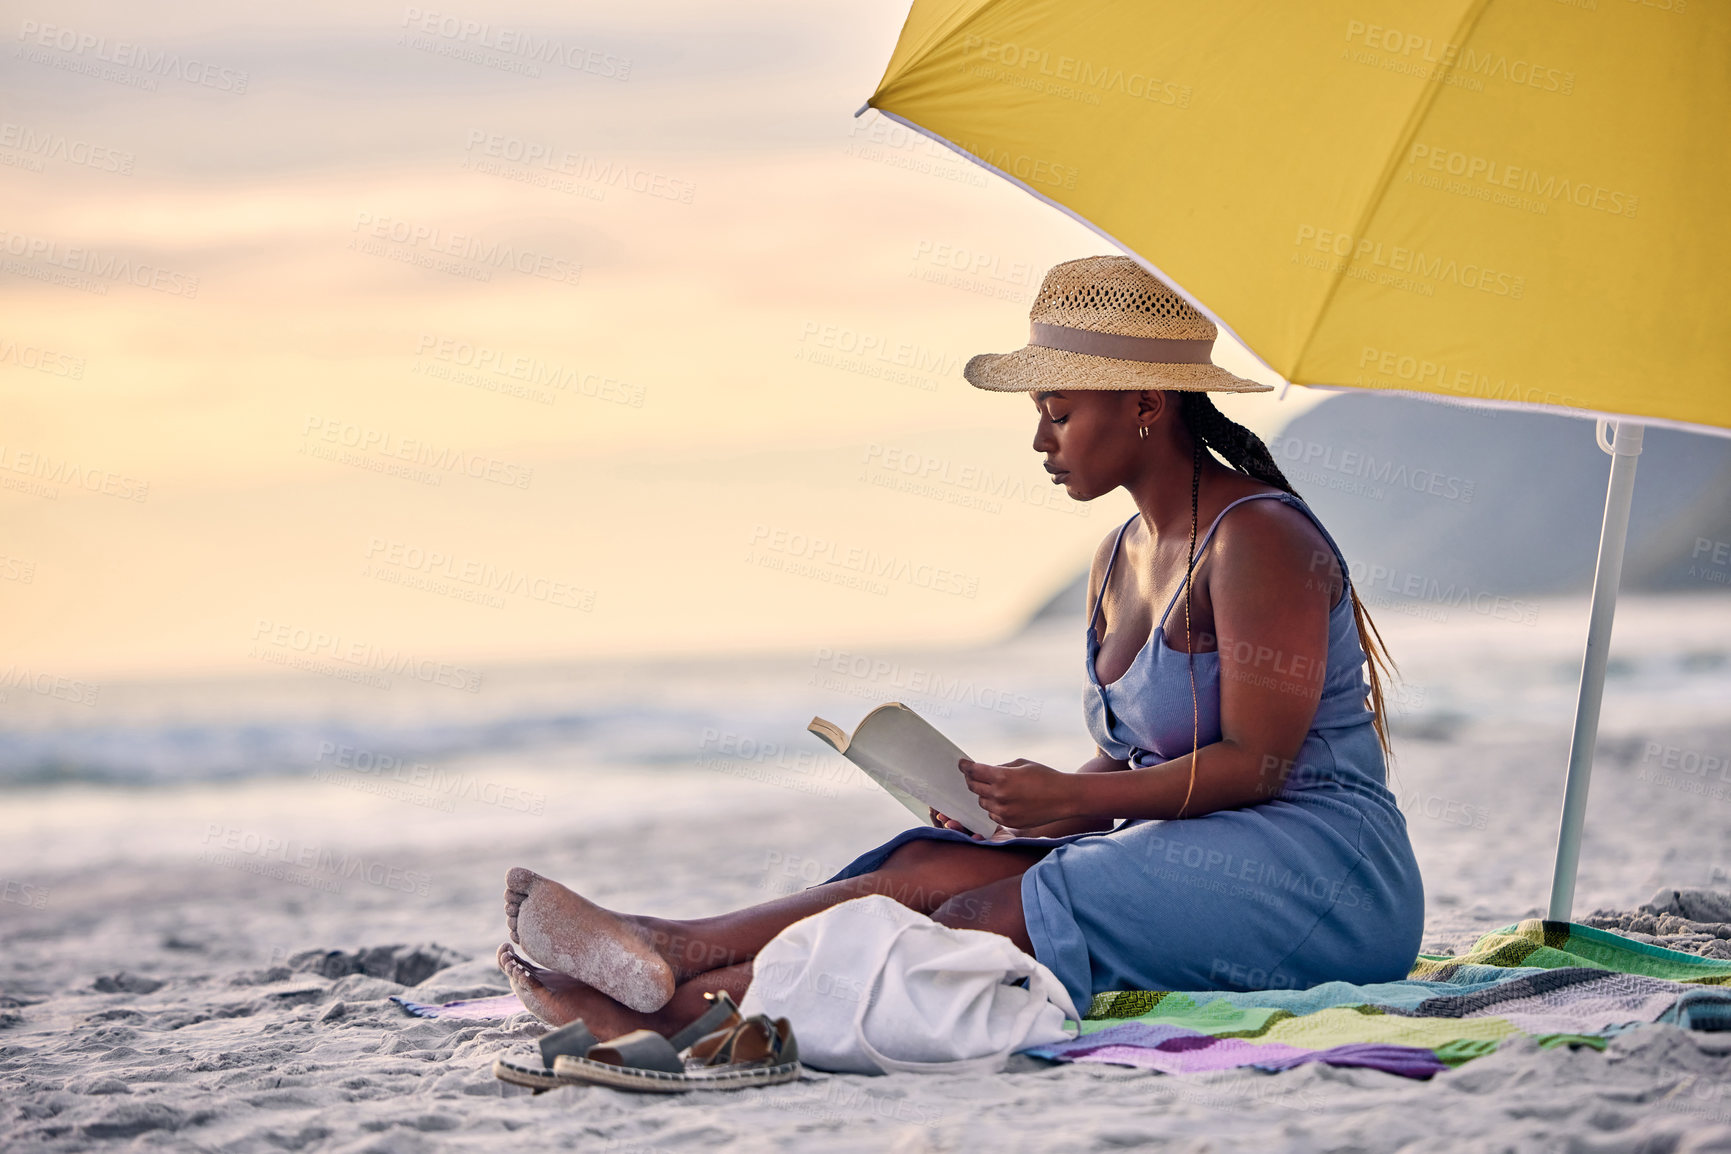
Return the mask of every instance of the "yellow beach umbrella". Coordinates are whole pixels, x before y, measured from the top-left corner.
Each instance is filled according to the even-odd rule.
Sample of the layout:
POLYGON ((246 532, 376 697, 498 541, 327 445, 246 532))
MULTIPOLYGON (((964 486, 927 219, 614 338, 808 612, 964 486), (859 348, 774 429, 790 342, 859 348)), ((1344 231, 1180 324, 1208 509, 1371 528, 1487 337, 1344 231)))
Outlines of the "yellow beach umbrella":
POLYGON ((870 107, 965 154, 1106 236, 1168 282, 1290 383, 1438 395, 1493 405, 1558 409, 1601 418, 1599 439, 1613 459, 1550 907, 1553 920, 1568 918, 1636 461, 1647 423, 1726 431, 1731 415, 1731 4, 1716 0, 1214 0, 916 0, 870 107))

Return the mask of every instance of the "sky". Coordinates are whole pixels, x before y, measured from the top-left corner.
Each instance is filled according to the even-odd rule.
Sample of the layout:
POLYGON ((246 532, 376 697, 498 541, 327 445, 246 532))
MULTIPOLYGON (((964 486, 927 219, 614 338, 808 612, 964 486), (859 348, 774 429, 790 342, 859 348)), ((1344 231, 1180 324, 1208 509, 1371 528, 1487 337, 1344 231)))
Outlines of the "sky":
MULTIPOLYGON (((0 21, 0 621, 11 665, 65 680, 252 674, 358 647, 407 651, 450 668, 619 656, 772 652, 826 645, 965 644, 1004 636, 1085 565, 1094 544, 1133 510, 1123 493, 1081 506, 1050 486, 1031 447, 1033 406, 1023 397, 979 393, 960 379, 968 356, 1022 345, 1038 279, 1054 262, 1114 250, 1082 226, 944 149, 859 109, 878 81, 906 11, 902 2, 777 3, 151 4, 18 1, 0 21)), ((1221 400, 1222 409, 1268 436, 1315 400, 1300 391, 1221 400)), ((1215 359, 1235 371, 1279 383, 1224 336, 1215 359)))

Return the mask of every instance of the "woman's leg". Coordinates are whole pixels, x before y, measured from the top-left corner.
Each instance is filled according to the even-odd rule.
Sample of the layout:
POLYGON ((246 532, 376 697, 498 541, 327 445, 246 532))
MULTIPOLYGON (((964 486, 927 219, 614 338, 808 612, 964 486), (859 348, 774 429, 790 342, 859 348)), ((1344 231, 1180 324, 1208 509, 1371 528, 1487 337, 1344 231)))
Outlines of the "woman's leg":
POLYGON ((508 873, 505 902, 511 940, 539 962, 607 991, 646 1013, 665 1005, 690 978, 750 961, 765 944, 789 924, 852 898, 880 893, 924 914, 944 913, 944 922, 1004 933, 1026 950, 1027 940, 1019 903, 1019 876, 1046 852, 1016 847, 998 848, 939 841, 913 841, 898 848, 875 872, 828 883, 730 913, 705 918, 681 920, 619 914, 594 905, 566 887, 521 868, 508 873), (1017 883, 982 897, 973 892, 1008 880, 1017 883), (1015 890, 1013 906, 1006 891, 1015 890))
MULTIPOLYGON (((637 1012, 588 985, 566 975, 527 963, 515 954, 508 943, 500 946, 498 962, 523 1002, 536 1016, 556 1027, 580 1017, 599 1038, 608 1039, 642 1027, 669 1035, 700 1016, 707 1007, 704 994, 724 990, 741 1002, 754 974, 752 961, 735 962, 683 977, 664 1007, 650 1012, 637 1012)), ((929 910, 904 899, 914 897, 917 887, 903 887, 895 899, 929 914, 942 925, 1000 933, 1031 953, 1020 900, 1020 874, 1041 855, 1034 853, 1017 872, 952 895, 929 910)), ((784 902, 785 898, 734 914, 683 924, 699 935, 708 933, 703 923, 719 923, 744 915, 754 915, 746 929, 757 929, 760 919, 773 921, 761 911, 784 902)), ((854 893, 833 899, 820 909, 862 894, 854 893)), ((700 936, 692 940, 708 943, 715 939, 700 936)), ((981 848, 956 845, 956 849, 975 850, 981 848)), ((727 931, 741 934, 739 925, 727 931)), ((767 943, 767 936, 753 951, 767 943)), ((905 860, 902 869, 913 868, 905 860)))
MULTIPOLYGON (((752 959, 765 944, 793 922, 850 899, 872 895, 886 896, 921 913, 932 915, 955 899, 995 882, 1016 879, 1047 852, 1016 847, 995 848, 940 841, 915 841, 899 847, 878 869, 865 875, 821 885, 737 911, 705 918, 683 920, 642 918, 680 979, 752 959)), ((959 917, 964 912, 959 904, 950 912, 959 917)), ((971 910, 984 916, 977 899, 971 910)))
POLYGON ((1008 938, 1025 953, 1033 954, 1034 950, 1027 930, 1021 899, 1022 878, 1019 873, 953 896, 930 914, 939 923, 953 928, 978 930, 995 933, 1008 938))
POLYGON ((545 1023, 556 1027, 580 1018, 597 1037, 605 1041, 643 1027, 669 1036, 698 1018, 708 1007, 703 994, 725 990, 739 1003, 752 980, 751 962, 714 970, 682 982, 665 1006, 648 1014, 632 1010, 590 986, 557 972, 524 961, 505 943, 499 947, 498 960, 511 985, 528 1010, 545 1023))

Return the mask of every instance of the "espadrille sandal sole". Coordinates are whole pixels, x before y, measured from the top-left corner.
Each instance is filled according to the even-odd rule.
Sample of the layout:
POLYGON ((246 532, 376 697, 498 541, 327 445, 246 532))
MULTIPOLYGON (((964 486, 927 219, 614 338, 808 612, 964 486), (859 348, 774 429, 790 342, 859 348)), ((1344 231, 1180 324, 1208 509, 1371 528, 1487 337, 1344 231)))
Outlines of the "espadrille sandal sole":
POLYGON ((661 1093, 681 1093, 706 1090, 733 1090, 796 1082, 804 1071, 799 1061, 751 1068, 730 1067, 675 1073, 626 1067, 565 1056, 558 1062, 557 1075, 561 1084, 593 1084, 630 1092, 661 1093))

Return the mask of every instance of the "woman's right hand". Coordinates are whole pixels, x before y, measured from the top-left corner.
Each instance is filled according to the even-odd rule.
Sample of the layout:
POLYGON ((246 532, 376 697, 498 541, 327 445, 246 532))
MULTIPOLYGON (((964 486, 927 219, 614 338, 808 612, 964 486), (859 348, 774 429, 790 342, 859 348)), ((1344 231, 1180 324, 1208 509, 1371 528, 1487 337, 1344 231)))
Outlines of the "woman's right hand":
MULTIPOLYGON (((1114 828, 1115 822, 1109 818, 1073 818, 1036 828, 1010 831, 999 825, 992 840, 997 840, 1004 836, 1057 837, 1080 833, 1105 832, 1114 828)), ((1081 773, 1123 771, 1131 768, 1129 762, 1112 758, 1097 748, 1097 756, 1080 766, 1076 772, 1081 773)), ((989 840, 971 832, 960 823, 939 812, 933 807, 927 807, 933 826, 970 833, 975 841, 989 840)))

